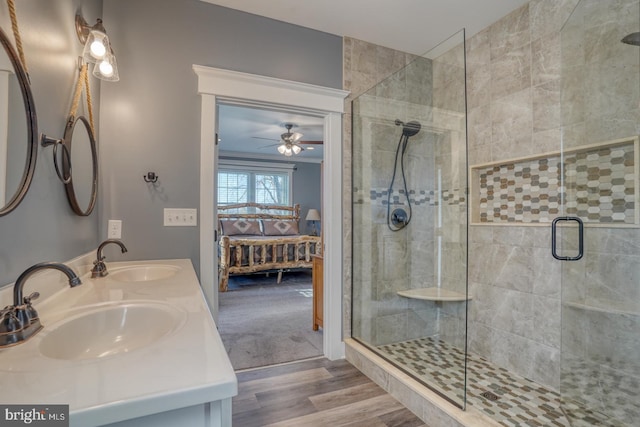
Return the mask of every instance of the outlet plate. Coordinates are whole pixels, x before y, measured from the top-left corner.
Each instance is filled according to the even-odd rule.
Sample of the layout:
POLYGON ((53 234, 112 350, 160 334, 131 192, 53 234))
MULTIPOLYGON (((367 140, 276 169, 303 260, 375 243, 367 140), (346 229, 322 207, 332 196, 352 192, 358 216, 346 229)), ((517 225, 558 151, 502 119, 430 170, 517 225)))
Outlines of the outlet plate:
POLYGON ((108 223, 108 235, 107 235, 109 239, 121 239, 122 227, 122 221, 120 220, 109 220, 108 223))
POLYGON ((164 208, 164 226, 197 226, 197 209, 186 209, 164 208))

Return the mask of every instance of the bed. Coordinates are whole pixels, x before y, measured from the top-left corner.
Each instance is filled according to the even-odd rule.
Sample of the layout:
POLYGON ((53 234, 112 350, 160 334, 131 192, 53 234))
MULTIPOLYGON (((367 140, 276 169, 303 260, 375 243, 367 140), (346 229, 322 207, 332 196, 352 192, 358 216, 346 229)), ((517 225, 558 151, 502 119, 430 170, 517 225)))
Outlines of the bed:
POLYGON ((219 275, 219 291, 227 292, 229 276, 233 274, 244 274, 277 271, 277 283, 281 283, 282 271, 295 268, 312 268, 312 255, 321 253, 321 238, 317 236, 301 235, 298 227, 300 208, 298 204, 291 206, 262 205, 254 203, 245 203, 232 205, 218 206, 218 226, 220 235, 218 255, 219 275))

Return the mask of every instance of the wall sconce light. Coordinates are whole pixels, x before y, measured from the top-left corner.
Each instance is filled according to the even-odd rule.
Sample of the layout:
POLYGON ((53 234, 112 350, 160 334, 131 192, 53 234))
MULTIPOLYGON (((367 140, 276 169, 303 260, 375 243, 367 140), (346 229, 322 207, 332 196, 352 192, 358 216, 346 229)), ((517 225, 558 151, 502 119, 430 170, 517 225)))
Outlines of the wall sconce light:
POLYGON ((312 235, 316 237, 318 232, 316 226, 316 222, 321 220, 320 214, 318 210, 316 209, 309 209, 309 210, 305 219, 312 222, 313 228, 312 235))
POLYGON ((88 63, 95 63, 92 74, 97 78, 108 81, 118 81, 119 77, 116 60, 115 56, 101 19, 97 19, 96 24, 91 27, 82 16, 78 12, 75 19, 76 33, 81 43, 84 44, 83 59, 88 63))

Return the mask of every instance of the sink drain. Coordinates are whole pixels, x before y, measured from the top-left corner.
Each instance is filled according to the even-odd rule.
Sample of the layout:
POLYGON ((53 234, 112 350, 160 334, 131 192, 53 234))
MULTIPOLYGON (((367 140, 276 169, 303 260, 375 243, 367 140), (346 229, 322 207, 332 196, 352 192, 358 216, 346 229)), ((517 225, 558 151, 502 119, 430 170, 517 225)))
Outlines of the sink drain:
POLYGON ((495 394, 490 391, 486 391, 480 394, 480 395, 488 400, 493 401, 497 401, 499 398, 499 396, 495 394))

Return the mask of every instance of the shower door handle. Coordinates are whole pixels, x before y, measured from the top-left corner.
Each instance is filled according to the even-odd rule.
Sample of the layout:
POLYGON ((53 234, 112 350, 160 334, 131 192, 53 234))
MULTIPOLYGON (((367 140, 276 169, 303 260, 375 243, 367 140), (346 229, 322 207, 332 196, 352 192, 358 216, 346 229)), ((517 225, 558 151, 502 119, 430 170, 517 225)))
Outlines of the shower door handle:
POLYGON ((552 254, 554 258, 563 261, 575 261, 579 260, 583 257, 584 251, 584 226, 583 222, 580 218, 576 217, 568 217, 558 217, 553 220, 551 229, 552 233, 551 240, 551 244, 552 254), (556 248, 557 232, 557 224, 561 221, 574 221, 578 223, 578 253, 575 257, 563 256, 558 255, 556 248))

